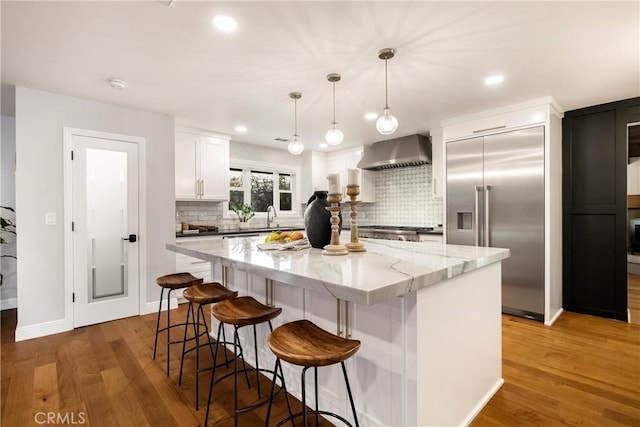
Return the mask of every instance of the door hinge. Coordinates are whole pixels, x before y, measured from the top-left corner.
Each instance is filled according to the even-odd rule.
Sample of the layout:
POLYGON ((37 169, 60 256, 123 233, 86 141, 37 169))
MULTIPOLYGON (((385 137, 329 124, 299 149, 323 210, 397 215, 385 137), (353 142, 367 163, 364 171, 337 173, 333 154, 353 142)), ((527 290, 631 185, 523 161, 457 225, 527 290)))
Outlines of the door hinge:
POLYGON ((73 162, 74 158, 74 152, 72 149, 71 154, 71 159, 73 162))
POLYGON ((72 302, 75 302, 75 293, 76 292, 72 293, 72 302))
POLYGON ((75 231, 75 224, 72 220, 71 229, 72 227, 72 232, 75 231))

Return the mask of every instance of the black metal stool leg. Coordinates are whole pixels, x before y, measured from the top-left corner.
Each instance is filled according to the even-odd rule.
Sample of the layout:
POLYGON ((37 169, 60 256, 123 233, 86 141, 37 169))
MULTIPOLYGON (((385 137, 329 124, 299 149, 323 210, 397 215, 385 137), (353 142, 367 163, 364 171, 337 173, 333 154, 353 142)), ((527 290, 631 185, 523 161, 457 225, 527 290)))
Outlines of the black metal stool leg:
POLYGON ((304 367, 302 371, 301 378, 302 395, 303 417, 303 426, 306 427, 308 426, 307 419, 306 392, 306 381, 305 383, 306 372, 309 367, 304 367))
POLYGON ((160 320, 162 307, 162 303, 164 292, 164 288, 161 288, 161 294, 158 313, 157 319, 156 330, 154 345, 153 357, 154 361, 156 357, 157 347, 158 336, 160 327, 160 320))
MULTIPOLYGON (((234 325, 234 354, 235 358, 234 369, 234 427, 238 427, 238 378, 237 380, 238 374, 238 356, 237 347, 240 344, 238 332, 238 327, 234 325)), ((244 356, 243 359, 244 362, 244 356)))
POLYGON ((256 362, 255 371, 256 375, 257 391, 258 399, 262 398, 261 397, 260 382, 259 363, 259 359, 257 341, 256 325, 253 325, 254 348, 255 354, 255 364, 256 362))
POLYGON ((190 302, 187 310, 187 314, 185 322, 182 351, 179 376, 178 385, 181 385, 181 383, 183 371, 184 360, 186 347, 187 337, 188 326, 190 317, 192 313, 192 303, 190 302))
POLYGON ((342 361, 341 364, 345 381, 350 403, 354 418, 355 426, 359 427, 359 425, 355 407, 351 390, 344 361, 342 361))
POLYGON ((170 334, 171 329, 170 324, 171 326, 170 319, 170 296, 173 289, 170 289, 167 294, 167 376, 169 376, 170 370, 170 347, 171 343, 170 334))
POLYGON ((216 362, 219 346, 220 337, 222 332, 224 331, 222 322, 220 322, 218 328, 216 343, 217 342, 216 348, 214 354, 213 364, 210 381, 208 397, 207 402, 207 407, 205 416, 204 425, 206 427, 207 425, 210 408, 212 395, 212 391, 213 387, 216 368, 216 362))
POLYGON ((314 366, 314 380, 315 386, 314 384, 315 392, 315 397, 316 425, 317 427, 319 424, 319 412, 318 414, 319 408, 318 385, 318 377, 317 373, 318 371, 316 366, 314 366))

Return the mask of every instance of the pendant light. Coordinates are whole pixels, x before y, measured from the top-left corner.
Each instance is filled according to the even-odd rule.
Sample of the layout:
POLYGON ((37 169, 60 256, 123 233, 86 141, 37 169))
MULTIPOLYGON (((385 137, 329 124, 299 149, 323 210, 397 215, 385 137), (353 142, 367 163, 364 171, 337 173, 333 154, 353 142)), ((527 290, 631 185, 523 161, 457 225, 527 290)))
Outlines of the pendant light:
POLYGON ((398 129, 398 120, 394 116, 390 114, 390 109, 388 103, 388 93, 387 70, 387 61, 394 57, 396 50, 393 48, 384 48, 378 52, 378 57, 385 61, 385 107, 381 116, 376 120, 376 127, 379 133, 385 135, 393 134, 398 129))
POLYGON ((338 145, 342 143, 344 138, 343 132, 337 128, 337 123, 335 117, 335 83, 341 80, 341 75, 336 73, 332 73, 327 75, 327 80, 333 84, 333 120, 331 124, 332 125, 331 129, 326 132, 325 137, 325 141, 330 145, 338 145))
POLYGON ((301 98, 302 94, 299 92, 292 92, 288 95, 294 100, 294 132, 293 139, 288 145, 288 150, 291 154, 296 155, 300 155, 304 149, 304 145, 298 140, 297 127, 297 100, 301 98))

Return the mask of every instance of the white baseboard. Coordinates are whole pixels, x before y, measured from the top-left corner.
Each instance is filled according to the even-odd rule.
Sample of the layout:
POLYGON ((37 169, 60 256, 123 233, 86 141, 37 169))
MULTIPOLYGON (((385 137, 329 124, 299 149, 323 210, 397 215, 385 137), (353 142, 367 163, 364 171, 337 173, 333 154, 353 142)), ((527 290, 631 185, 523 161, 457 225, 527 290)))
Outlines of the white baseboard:
MULTIPOLYGON (((159 306, 159 300, 156 301, 148 302, 142 307, 141 306, 141 311, 140 315, 143 315, 153 313, 157 313, 159 306)), ((177 308, 179 303, 178 298, 171 298, 170 303, 170 308, 173 309, 177 308)), ((163 311, 166 311, 166 302, 163 302, 163 311)))
POLYGON ((487 392, 467 416, 460 425, 464 426, 468 426, 497 392, 501 387, 504 383, 504 379, 500 378, 487 392))
POLYGON ((56 320, 22 327, 18 326, 15 332, 15 341, 17 342, 21 341, 45 336, 68 331, 73 329, 73 326, 68 324, 68 323, 64 318, 59 320, 56 320))
POLYGON ((560 308, 556 314, 552 317, 548 323, 545 323, 546 326, 552 326, 554 322, 558 319, 563 312, 563 308, 560 308))
POLYGON ((17 298, 8 298, 4 299, 0 299, 0 310, 5 310, 17 308, 17 298))
MULTIPOLYGON (((22 327, 18 326, 15 332, 15 340, 16 342, 45 336, 68 331, 73 329, 73 325, 69 325, 64 318, 59 320, 51 321, 22 327)), ((142 315, 152 313, 157 313, 159 305, 159 301, 149 302, 141 307, 144 311, 139 314, 142 315)), ((2 309, 17 308, 17 298, 1 300, 0 301, 2 309), (7 305, 13 303, 12 307, 8 306, 5 308, 5 301, 7 305)), ((178 307, 178 298, 171 298, 170 303, 171 310, 178 307)), ((163 311, 166 311, 166 304, 163 304, 163 311)))

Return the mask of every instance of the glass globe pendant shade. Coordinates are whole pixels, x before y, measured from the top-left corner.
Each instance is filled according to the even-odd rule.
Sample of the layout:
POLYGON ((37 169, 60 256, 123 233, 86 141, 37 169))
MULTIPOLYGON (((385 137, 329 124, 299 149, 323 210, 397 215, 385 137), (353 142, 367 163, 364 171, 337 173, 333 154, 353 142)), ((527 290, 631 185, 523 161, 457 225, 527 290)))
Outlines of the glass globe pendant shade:
POLYGON ((304 150, 304 146, 297 138, 293 138, 295 139, 288 143, 288 150, 291 154, 296 155, 300 155, 304 150))
POLYGON ((394 133, 398 128, 398 121, 396 117, 390 114, 390 109, 385 107, 383 114, 377 119, 376 124, 376 128, 379 133, 385 135, 389 135, 394 133))
POLYGON ((338 145, 342 143, 344 138, 343 132, 339 130, 334 123, 332 129, 328 130, 325 135, 325 141, 330 145, 338 145))

